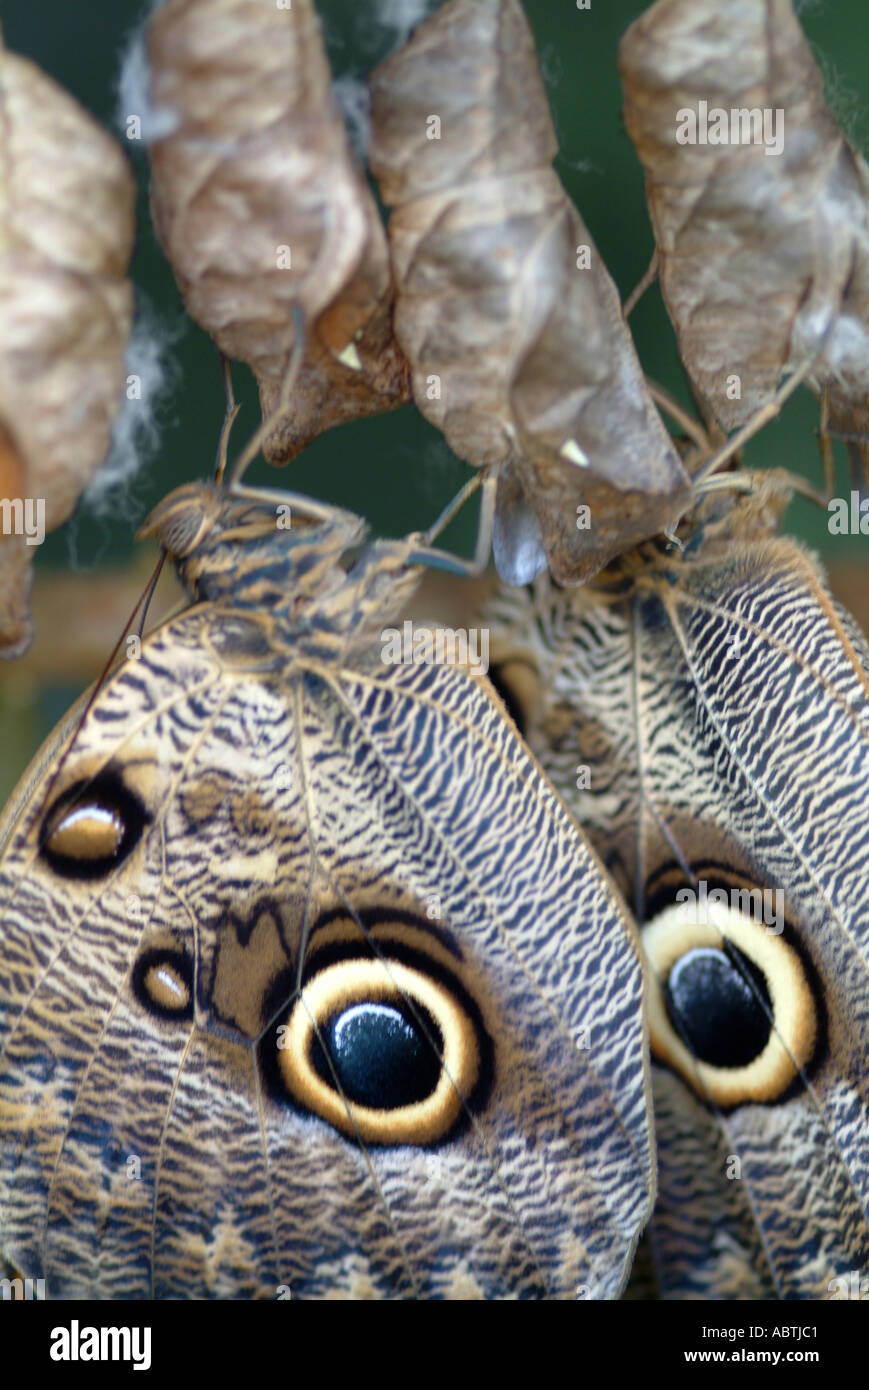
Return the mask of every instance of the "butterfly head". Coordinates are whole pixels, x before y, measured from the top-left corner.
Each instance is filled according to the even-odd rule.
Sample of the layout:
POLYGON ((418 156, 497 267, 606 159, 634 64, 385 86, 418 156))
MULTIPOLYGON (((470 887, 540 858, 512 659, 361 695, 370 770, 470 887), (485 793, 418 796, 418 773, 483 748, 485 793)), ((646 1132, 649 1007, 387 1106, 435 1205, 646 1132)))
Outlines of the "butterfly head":
POLYGON ((351 512, 312 503, 307 510, 301 498, 282 500, 281 493, 224 490, 212 483, 188 483, 173 491, 154 509, 138 532, 138 538, 153 536, 175 562, 183 584, 194 599, 210 601, 231 596, 235 606, 272 607, 322 591, 342 579, 341 557, 363 544, 368 529, 364 520, 351 512))
POLYGON ((155 507, 137 533, 137 539, 154 536, 171 557, 177 560, 187 557, 205 543, 213 532, 224 508, 224 495, 217 486, 207 483, 191 483, 174 490, 155 507))

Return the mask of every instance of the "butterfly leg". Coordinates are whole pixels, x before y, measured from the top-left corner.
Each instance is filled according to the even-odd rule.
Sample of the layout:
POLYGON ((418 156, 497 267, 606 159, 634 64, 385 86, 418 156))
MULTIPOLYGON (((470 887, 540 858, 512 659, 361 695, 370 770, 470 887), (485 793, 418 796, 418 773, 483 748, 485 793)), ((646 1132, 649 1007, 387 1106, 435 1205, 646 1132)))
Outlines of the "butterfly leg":
POLYGON ((479 577, 486 570, 491 553, 497 481, 497 472, 485 470, 471 478, 428 530, 419 535, 419 545, 414 548, 409 557, 409 563, 442 569, 467 578, 479 577), (432 543, 445 528, 471 495, 481 488, 481 502, 474 556, 470 561, 435 547, 432 543))
POLYGON ((229 486, 234 488, 286 411, 304 358, 306 343, 304 315, 300 305, 296 302, 292 307, 294 334, 293 345, 282 381, 277 408, 261 424, 231 468, 229 475, 229 486))
POLYGON ((293 513, 315 522, 328 522, 345 519, 356 521, 355 515, 330 503, 313 498, 307 495, 276 489, 246 486, 239 483, 232 483, 229 490, 233 497, 246 498, 254 502, 270 502, 290 506, 293 513))
POLYGON ((235 400, 230 364, 224 353, 219 353, 224 386, 226 405, 224 420, 221 428, 215 465, 215 479, 219 484, 222 480, 226 467, 229 438, 234 421, 241 407, 235 400))

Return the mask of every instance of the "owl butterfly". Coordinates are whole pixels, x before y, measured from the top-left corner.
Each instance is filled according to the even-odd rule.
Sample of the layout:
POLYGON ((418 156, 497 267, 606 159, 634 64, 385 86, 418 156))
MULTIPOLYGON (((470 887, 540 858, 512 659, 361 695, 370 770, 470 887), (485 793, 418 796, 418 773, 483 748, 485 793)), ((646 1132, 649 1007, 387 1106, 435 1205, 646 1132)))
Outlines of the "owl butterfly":
POLYGON ((634 933, 595 856, 480 681, 456 666, 383 664, 380 636, 415 586, 414 540, 363 544, 365 526, 355 515, 310 504, 279 530, 273 498, 201 484, 177 489, 154 511, 146 527, 174 558, 193 605, 157 629, 102 687, 80 726, 60 730, 26 779, 4 823, 0 869, 0 1249, 8 1267, 47 1280, 49 1295, 112 1297, 616 1297, 653 1201, 649 1089, 642 1021, 642 972, 634 933))
POLYGON ((761 496, 706 517, 677 557, 651 545, 624 558, 595 590, 563 590, 542 577, 531 590, 502 591, 490 608, 498 681, 508 689, 531 745, 635 910, 647 969, 659 1195, 649 1235, 660 1294, 670 1298, 830 1298, 837 1277, 869 1267, 869 1112, 867 937, 869 933, 869 649, 853 621, 832 599, 816 563, 798 544, 772 536, 761 496))

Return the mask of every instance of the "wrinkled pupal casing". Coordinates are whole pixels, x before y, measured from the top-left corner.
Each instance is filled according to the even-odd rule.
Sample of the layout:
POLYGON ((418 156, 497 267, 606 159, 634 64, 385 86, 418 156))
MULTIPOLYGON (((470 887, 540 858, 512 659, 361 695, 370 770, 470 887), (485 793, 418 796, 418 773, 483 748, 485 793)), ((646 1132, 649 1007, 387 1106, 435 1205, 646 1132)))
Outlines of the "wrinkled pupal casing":
POLYGON ((530 30, 519 0, 451 0, 416 29, 410 42, 373 72, 370 163, 390 211, 389 234, 396 288, 395 333, 411 365, 415 403, 463 460, 499 469, 495 558, 505 582, 527 582, 547 564, 557 581, 569 585, 582 583, 627 548, 675 526, 691 505, 691 482, 647 389, 616 289, 590 234, 551 166, 558 147, 530 30), (580 524, 582 507, 591 509, 591 525, 580 524), (436 138, 431 138, 430 120, 440 121, 436 138))

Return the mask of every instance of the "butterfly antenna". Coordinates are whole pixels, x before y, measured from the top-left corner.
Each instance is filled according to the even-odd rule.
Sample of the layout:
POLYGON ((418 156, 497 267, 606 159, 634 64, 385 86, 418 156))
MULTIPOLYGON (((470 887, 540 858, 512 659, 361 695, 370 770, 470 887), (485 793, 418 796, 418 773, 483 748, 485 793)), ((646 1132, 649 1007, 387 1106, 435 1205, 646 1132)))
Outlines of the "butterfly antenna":
POLYGON ((222 482, 226 468, 229 438, 234 421, 241 407, 235 400, 230 363, 224 354, 220 353, 221 368, 223 377, 226 405, 225 413, 219 439, 215 467, 215 481, 219 486, 222 482))
POLYGON ((306 344, 305 322, 302 307, 294 302, 292 309, 294 332, 294 343, 283 378, 277 407, 260 425, 232 467, 229 477, 230 488, 240 480, 246 469, 259 452, 264 441, 273 431, 286 412, 303 361, 306 344))
POLYGON ((103 687, 121 648, 131 629, 138 613, 142 609, 142 618, 139 630, 140 634, 166 558, 166 552, 162 551, 145 591, 137 601, 101 673, 96 682, 76 723, 65 752, 58 762, 48 781, 37 814, 37 820, 41 820, 54 787, 88 715, 94 703, 103 687))
MULTIPOLYGON (((161 549, 161 553, 146 589, 143 599, 140 599, 141 613, 138 634, 141 637, 153 597, 168 553, 165 549, 161 549)), ((133 614, 120 640, 122 641, 128 630, 136 611, 134 608, 133 614)), ((120 645, 119 641, 112 656, 113 658, 120 645)))

